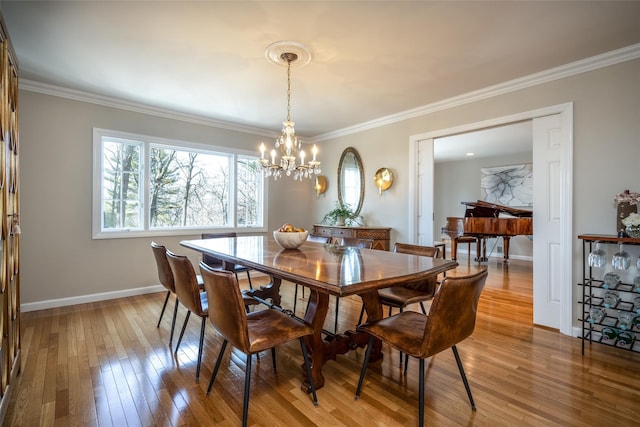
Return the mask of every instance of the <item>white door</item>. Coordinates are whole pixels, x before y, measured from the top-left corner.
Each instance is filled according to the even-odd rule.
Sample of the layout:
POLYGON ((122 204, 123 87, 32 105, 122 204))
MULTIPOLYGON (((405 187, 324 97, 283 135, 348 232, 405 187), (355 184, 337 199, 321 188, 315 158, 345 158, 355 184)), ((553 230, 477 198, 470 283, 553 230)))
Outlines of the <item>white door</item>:
POLYGON ((434 167, 433 138, 422 142, 418 146, 418 177, 417 181, 418 201, 417 211, 418 223, 418 244, 430 246, 434 244, 434 226, 433 222, 434 214, 433 198, 434 178, 434 167))
POLYGON ((534 195, 533 202, 534 210, 533 217, 534 233, 533 248, 535 261, 533 267, 533 320, 534 324, 560 329, 564 288, 562 269, 563 258, 561 237, 562 237, 563 208, 562 199, 562 143, 567 139, 563 137, 562 121, 560 114, 533 119, 533 166, 534 195))

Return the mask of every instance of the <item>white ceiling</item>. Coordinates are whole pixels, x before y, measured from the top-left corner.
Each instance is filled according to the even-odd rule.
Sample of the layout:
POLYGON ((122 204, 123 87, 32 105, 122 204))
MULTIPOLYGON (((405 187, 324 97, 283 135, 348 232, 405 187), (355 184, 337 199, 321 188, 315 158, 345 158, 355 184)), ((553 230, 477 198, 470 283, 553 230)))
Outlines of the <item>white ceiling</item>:
POLYGON ((439 163, 469 159, 501 156, 522 153, 528 153, 532 151, 533 137, 531 120, 475 131, 434 139, 434 160, 439 163))
POLYGON ((311 138, 430 104, 640 42, 640 2, 590 1, 275 1, 2 1, 1 10, 19 60, 21 81, 46 84, 242 126, 265 132, 278 132, 286 115, 286 70, 265 59, 265 48, 273 42, 290 40, 305 44, 314 56, 308 65, 292 69, 292 118, 299 134, 311 138))

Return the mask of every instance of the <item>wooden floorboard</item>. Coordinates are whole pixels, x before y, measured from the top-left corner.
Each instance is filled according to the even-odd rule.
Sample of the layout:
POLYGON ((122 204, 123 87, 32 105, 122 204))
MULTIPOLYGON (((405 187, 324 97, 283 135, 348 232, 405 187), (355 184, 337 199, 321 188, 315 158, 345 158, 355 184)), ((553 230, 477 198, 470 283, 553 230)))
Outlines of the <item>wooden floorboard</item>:
MULTIPOLYGON (((156 325, 165 294, 159 293, 22 314, 22 367, 3 426, 233 426, 241 423, 245 355, 228 349, 210 397, 205 392, 222 339, 208 326, 206 334, 200 384, 194 383, 200 322, 197 317, 192 318, 178 353, 173 352, 186 309, 180 308, 173 347, 168 345, 173 302, 172 297, 159 329, 156 325)), ((428 426, 547 426, 554 425, 597 426, 640 426, 640 354, 596 344, 587 345, 584 357, 581 353, 581 341, 532 324, 532 263, 513 259, 508 265, 493 259, 489 264, 490 274, 480 301, 475 333, 458 347, 478 409, 472 412, 451 351, 445 351, 426 361, 425 418, 428 426)), ((399 365, 399 353, 383 346, 384 360, 370 366, 359 401, 353 398, 364 353, 361 348, 324 365, 326 384, 318 393, 320 407, 314 407, 309 397, 300 390, 302 356, 297 341, 277 349, 277 372, 273 371, 269 352, 253 362, 249 424, 256 426, 372 426, 417 425, 417 360, 410 360, 406 377, 399 365)), ((351 327, 357 320, 361 305, 355 297, 341 299, 339 321, 343 330, 351 327)), ((283 306, 293 307, 293 284, 283 283, 283 306)), ((331 298, 326 328, 332 330, 335 298, 331 298)), ((297 313, 302 315, 308 294, 298 294, 297 313)), ((470 264, 464 258, 459 260, 463 272, 470 264)))

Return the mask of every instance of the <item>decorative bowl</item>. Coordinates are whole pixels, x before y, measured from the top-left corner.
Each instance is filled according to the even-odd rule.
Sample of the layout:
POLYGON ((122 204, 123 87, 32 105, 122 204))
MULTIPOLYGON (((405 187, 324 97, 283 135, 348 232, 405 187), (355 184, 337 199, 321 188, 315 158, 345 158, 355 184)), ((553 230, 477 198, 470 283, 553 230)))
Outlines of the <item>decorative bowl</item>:
POLYGON ((306 240, 309 233, 308 231, 298 232, 287 232, 273 231, 273 235, 276 242, 281 246, 286 249, 295 249, 301 246, 306 240))

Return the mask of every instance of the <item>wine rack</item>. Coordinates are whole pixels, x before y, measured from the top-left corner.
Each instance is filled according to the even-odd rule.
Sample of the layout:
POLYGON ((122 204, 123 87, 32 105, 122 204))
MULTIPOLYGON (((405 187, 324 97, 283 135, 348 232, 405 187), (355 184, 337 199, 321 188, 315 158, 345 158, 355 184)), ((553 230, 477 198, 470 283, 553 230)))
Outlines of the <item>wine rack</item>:
MULTIPOLYGON (((640 238, 619 237, 611 235, 579 235, 578 237, 583 243, 583 281, 578 284, 582 289, 582 296, 579 302, 582 308, 579 319, 582 325, 582 354, 584 354, 585 344, 594 342, 640 353, 640 269, 635 265, 640 265, 640 261, 630 263, 629 271, 636 270, 635 279, 627 279, 632 276, 627 272, 621 276, 624 280, 604 280, 609 272, 616 274, 609 260, 603 268, 592 267, 589 262, 589 256, 594 250, 597 244, 604 245, 640 245, 640 238)), ((631 256, 632 260, 638 259, 631 256)))

